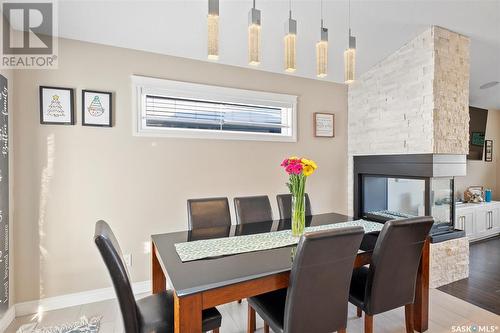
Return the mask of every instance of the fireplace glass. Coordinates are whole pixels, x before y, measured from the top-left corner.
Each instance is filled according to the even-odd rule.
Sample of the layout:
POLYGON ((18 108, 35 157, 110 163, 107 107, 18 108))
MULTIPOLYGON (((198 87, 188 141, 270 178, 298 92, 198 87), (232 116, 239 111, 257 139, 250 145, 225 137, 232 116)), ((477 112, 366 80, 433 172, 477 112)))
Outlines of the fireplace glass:
POLYGON ((440 226, 449 227, 453 219, 453 178, 419 178, 405 177, 407 178, 373 175, 362 175, 361 206, 362 218, 384 223, 390 220, 407 218, 430 215, 434 217, 435 221, 434 230, 439 229, 440 226))

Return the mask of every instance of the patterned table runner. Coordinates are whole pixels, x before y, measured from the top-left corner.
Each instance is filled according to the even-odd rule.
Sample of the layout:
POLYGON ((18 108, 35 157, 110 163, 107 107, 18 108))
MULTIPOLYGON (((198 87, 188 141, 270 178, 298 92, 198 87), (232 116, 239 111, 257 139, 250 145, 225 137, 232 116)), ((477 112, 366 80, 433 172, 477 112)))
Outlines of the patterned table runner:
MULTIPOLYGON (((285 230, 281 231, 257 234, 202 240, 180 243, 175 244, 176 250, 182 262, 185 262, 208 258, 266 250, 294 245, 298 243, 300 237, 293 237, 290 230, 285 230)), ((356 220, 347 222, 316 226, 307 227, 304 232, 310 232, 356 226, 363 226, 365 233, 382 230, 383 224, 364 220, 356 220)))

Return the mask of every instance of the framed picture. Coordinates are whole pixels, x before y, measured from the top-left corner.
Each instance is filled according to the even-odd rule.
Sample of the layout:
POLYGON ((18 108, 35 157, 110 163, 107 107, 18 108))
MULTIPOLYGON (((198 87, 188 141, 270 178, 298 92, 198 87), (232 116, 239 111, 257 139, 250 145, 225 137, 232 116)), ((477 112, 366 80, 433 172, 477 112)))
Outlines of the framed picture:
POLYGON ((493 162, 493 141, 491 140, 485 140, 485 161, 488 162, 493 162))
POLYGON ((82 90, 82 126, 89 126, 112 127, 112 92, 105 92, 86 90, 82 90))
POLYGON ((314 133, 315 137, 334 137, 334 114, 330 113, 314 113, 314 133))
POLYGON ((51 87, 45 86, 39 86, 40 112, 40 124, 63 125, 75 125, 74 110, 74 91, 70 88, 51 87))

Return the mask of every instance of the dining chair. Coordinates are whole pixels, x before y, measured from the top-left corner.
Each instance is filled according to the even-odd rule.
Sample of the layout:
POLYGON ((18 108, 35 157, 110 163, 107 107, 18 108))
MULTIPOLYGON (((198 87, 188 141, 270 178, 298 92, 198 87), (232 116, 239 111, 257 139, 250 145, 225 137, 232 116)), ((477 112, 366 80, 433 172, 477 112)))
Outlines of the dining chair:
POLYGON ((288 288, 248 298, 248 332, 255 332, 255 311, 261 316, 265 323, 264 332, 269 332, 269 326, 276 333, 301 333, 305 332, 326 333, 335 331, 345 333, 347 324, 349 285, 352 273, 352 269, 364 231, 360 226, 308 233, 302 236, 297 247, 290 275, 288 288))
POLYGON ((432 217, 419 217, 403 220, 394 220, 386 222, 378 237, 369 267, 365 266, 355 269, 352 277, 349 295, 349 301, 357 307, 358 318, 365 312, 365 333, 373 333, 373 316, 390 310, 405 306, 406 332, 413 333, 413 307, 417 274, 423 247, 433 223, 432 217))
POLYGON ((189 229, 207 228, 214 227, 227 227, 231 225, 231 219, 228 200, 226 197, 217 197, 219 198, 187 199, 188 221, 189 229))
MULTIPOLYGON (((173 295, 173 291, 168 291, 148 296, 136 301, 132 289, 128 272, 123 260, 122 252, 116 239, 109 225, 105 222, 101 220, 96 223, 94 239, 96 245, 101 255, 110 275, 118 300, 122 316, 125 333, 167 333, 174 332, 173 295)), ((215 308, 211 308, 203 311, 202 328, 203 332, 211 331, 218 333, 221 325, 222 318, 220 312, 215 308)))
POLYGON ((242 224, 258 222, 270 221, 273 219, 271 206, 269 199, 267 195, 259 196, 240 197, 234 198, 234 202, 236 214, 236 219, 238 224, 242 224))
MULTIPOLYGON (((280 217, 280 219, 290 219, 291 217, 292 201, 292 195, 290 194, 280 194, 276 196, 280 217)), ((311 206, 309 197, 307 193, 305 193, 305 215, 307 216, 311 216, 311 206)))

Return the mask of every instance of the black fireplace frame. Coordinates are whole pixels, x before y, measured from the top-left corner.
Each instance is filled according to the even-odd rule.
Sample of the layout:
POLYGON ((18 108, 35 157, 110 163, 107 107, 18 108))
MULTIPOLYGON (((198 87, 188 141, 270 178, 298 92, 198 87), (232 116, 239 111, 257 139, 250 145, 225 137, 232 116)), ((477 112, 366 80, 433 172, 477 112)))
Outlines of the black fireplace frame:
MULTIPOLYGON (((355 218, 359 219, 363 218, 364 207, 363 206, 363 177, 388 177, 410 179, 421 179, 425 180, 425 214, 430 216, 432 204, 431 199, 431 182, 433 178, 449 177, 453 179, 452 184, 453 194, 455 193, 454 182, 454 176, 466 176, 466 155, 444 154, 406 154, 404 155, 375 155, 353 156, 353 170, 354 174, 353 189, 353 205, 355 218)), ((435 233, 446 232, 454 229, 455 211, 454 196, 452 194, 451 211, 451 220, 449 223, 435 224, 431 233, 435 233)))

